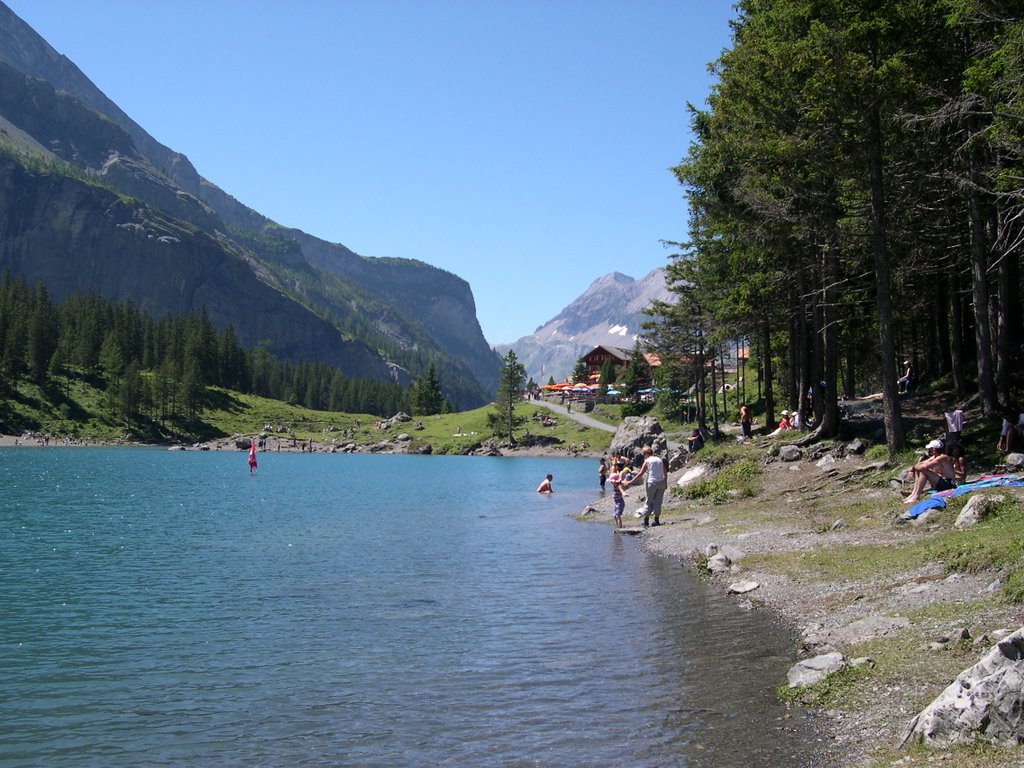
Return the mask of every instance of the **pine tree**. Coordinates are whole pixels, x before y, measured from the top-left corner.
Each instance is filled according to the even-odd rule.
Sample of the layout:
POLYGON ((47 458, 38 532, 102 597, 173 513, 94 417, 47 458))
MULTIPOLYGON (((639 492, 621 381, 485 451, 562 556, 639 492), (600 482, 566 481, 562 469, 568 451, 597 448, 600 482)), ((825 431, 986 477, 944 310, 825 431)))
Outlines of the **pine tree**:
POLYGON ((649 368, 639 338, 635 343, 625 369, 623 377, 623 382, 626 394, 635 403, 640 401, 640 390, 649 386, 649 368))
POLYGON ((517 420, 514 413, 515 403, 521 399, 524 384, 526 380, 526 371, 524 366, 519 363, 514 351, 510 350, 503 359, 502 367, 499 378, 499 385, 494 412, 488 414, 488 422, 490 429, 500 436, 508 435, 509 445, 514 445, 513 431, 524 419, 517 420))
POLYGON ((440 413, 444 406, 444 398, 441 391, 434 364, 430 362, 426 375, 416 380, 410 388, 409 394, 410 408, 412 415, 434 415, 440 413))

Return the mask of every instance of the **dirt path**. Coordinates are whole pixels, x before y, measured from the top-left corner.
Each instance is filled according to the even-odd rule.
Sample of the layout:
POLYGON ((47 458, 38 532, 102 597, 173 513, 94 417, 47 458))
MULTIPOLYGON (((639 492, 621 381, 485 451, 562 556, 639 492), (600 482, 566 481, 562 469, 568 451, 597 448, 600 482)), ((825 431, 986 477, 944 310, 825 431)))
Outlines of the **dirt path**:
POLYGON ((578 411, 569 411, 565 405, 558 404, 542 399, 538 400, 530 400, 529 404, 545 407, 561 415, 564 415, 582 425, 603 431, 614 433, 617 429, 617 427, 604 423, 578 411))

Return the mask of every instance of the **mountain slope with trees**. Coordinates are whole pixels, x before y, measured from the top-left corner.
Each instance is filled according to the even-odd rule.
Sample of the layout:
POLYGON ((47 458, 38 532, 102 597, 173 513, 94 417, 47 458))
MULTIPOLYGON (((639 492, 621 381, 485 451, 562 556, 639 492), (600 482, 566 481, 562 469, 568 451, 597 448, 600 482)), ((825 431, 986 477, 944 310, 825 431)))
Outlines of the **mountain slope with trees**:
POLYGON ((129 299, 152 313, 206 310, 219 329, 233 323, 237 333, 270 342, 281 359, 330 362, 350 375, 407 385, 434 363, 446 398, 464 408, 489 402, 496 389, 500 360, 482 337, 469 284, 455 275, 411 259, 371 259, 274 222, 247 207, 199 175, 188 159, 154 140, 81 73, 0 2, 0 124, 4 158, 0 187, 19 192, 0 197, 0 267, 25 276, 31 284, 42 278, 59 300, 76 291, 98 290, 115 299, 129 299), (158 264, 171 279, 154 280, 158 264), (37 199, 31 206, 19 197, 22 191, 37 199))

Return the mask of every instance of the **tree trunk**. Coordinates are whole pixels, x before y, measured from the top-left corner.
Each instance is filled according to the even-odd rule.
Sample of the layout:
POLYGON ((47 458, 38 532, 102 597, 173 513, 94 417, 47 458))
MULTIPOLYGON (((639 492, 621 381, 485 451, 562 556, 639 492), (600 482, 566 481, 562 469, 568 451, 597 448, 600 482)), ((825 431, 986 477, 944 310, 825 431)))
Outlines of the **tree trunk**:
POLYGON ((941 376, 951 372, 951 358, 949 300, 947 294, 950 289, 948 281, 941 279, 941 274, 935 276, 935 290, 934 299, 931 303, 931 311, 935 316, 935 321, 932 325, 935 331, 934 345, 931 349, 931 357, 938 361, 938 372, 941 376))
POLYGON ((728 395, 726 386, 724 346, 719 347, 719 364, 720 377, 722 381, 721 387, 722 393, 722 416, 723 422, 727 423, 729 418, 728 401, 728 395))
MULTIPOLYGON (((813 384, 815 393, 814 402, 817 426, 813 433, 802 442, 807 444, 824 438, 835 437, 839 432, 839 412, 837 394, 839 359, 839 294, 840 270, 838 240, 835 215, 830 215, 828 223, 829 241, 824 253, 824 263, 822 271, 821 329, 821 368, 820 377, 825 385, 823 389, 815 379, 813 384)), ((849 377, 852 383, 852 357, 851 353, 849 377)), ((834 209, 830 209, 830 213, 836 213, 834 209)))
POLYGON ((770 323, 767 314, 762 320, 762 344, 764 379, 765 421, 766 426, 775 423, 774 405, 773 374, 771 359, 772 353, 770 338, 770 323))
POLYGON ((855 379, 856 369, 856 355, 852 345, 846 350, 845 359, 844 392, 845 397, 852 400, 856 397, 856 383, 855 379))
POLYGON ((1014 332, 1019 330, 1019 323, 1015 315, 1019 313, 1019 282, 1017 249, 1007 247, 1014 239, 1008 229, 1012 230, 1012 216, 1000 207, 998 218, 999 229, 996 239, 1000 253, 997 272, 997 284, 998 288, 995 326, 996 330, 996 391, 1000 402, 1010 404, 1011 375, 1016 362, 1011 339, 1021 337, 1014 332))
POLYGON ((801 428, 803 428, 808 412, 806 395, 813 379, 812 374, 814 354, 813 344, 814 334, 810 332, 808 326, 813 325, 814 311, 814 302, 810 299, 806 276, 807 272, 804 268, 800 268, 798 278, 796 311, 797 337, 799 348, 797 357, 798 368, 794 375, 794 406, 800 417, 801 428))
POLYGON ((949 338, 951 369, 956 398, 958 402, 966 399, 967 387, 964 371, 963 325, 961 298, 956 272, 950 272, 947 277, 950 326, 950 334, 949 338))
POLYGON ((977 186, 980 180, 975 150, 968 154, 969 175, 971 180, 968 191, 968 207, 970 238, 972 289, 974 311, 977 360, 978 390, 983 415, 991 415, 998 411, 992 363, 992 349, 989 319, 989 291, 987 279, 987 252, 981 201, 977 186))
POLYGON ((716 438, 719 434, 719 424, 717 392, 716 373, 716 353, 714 349, 710 349, 708 357, 711 365, 710 375, 711 381, 711 388, 712 418, 713 422, 712 433, 716 438))
POLYGON ((796 288, 790 289, 789 333, 788 362, 785 381, 786 389, 784 393, 786 410, 794 408, 794 395, 799 389, 799 371, 802 367, 800 362, 803 350, 800 339, 800 328, 802 324, 800 317, 801 306, 796 288))
POLYGON ((702 337, 698 342, 698 350, 696 363, 697 367, 695 380, 697 389, 697 424, 698 428, 702 434, 708 434, 708 430, 706 422, 705 367, 705 349, 702 337))
POLYGON ((868 142, 869 182, 871 201, 871 248, 874 260, 876 293, 879 328, 879 348, 882 379, 883 415, 889 459, 893 459, 905 443, 898 389, 898 378, 892 332, 892 308, 890 267, 887 249, 883 179, 883 165, 880 117, 877 105, 872 105, 868 114, 868 142))

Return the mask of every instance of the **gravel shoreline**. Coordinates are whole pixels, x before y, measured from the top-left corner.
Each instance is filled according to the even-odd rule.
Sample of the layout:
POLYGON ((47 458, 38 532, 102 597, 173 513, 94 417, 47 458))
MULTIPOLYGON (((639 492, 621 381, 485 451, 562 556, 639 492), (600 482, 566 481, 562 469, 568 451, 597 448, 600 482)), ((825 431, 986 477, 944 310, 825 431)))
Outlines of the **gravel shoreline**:
MULTIPOLYGON (((840 767, 879 765, 927 765, 933 760, 953 759, 955 765, 1024 766, 1024 752, 1016 751, 975 764, 952 755, 910 753, 899 747, 911 719, 949 684, 959 672, 981 658, 1001 631, 1018 629, 1024 621, 1022 607, 1001 601, 992 586, 997 573, 947 574, 939 561, 896 574, 856 579, 823 579, 800 561, 833 550, 875 545, 896 547, 929 536, 935 528, 897 523, 903 509, 898 489, 850 485, 839 491, 837 478, 856 476, 868 463, 858 457, 845 458, 827 471, 808 461, 783 463, 767 458, 767 442, 749 448, 764 464, 764 488, 753 498, 732 500, 720 505, 687 500, 677 491, 667 495, 660 527, 643 530, 632 513, 644 494, 639 487, 627 501, 626 531, 640 537, 642 550, 681 561, 691 570, 727 591, 738 582, 756 582, 756 590, 733 596, 744 609, 769 611, 793 634, 796 660, 835 649, 852 658, 898 648, 864 675, 853 698, 816 706, 823 730, 821 764, 840 767), (703 566, 713 546, 742 552, 727 573, 712 576, 703 566), (810 511, 814 488, 819 500, 835 489, 828 517, 810 511), (784 573, 757 565, 781 557, 795 566, 784 573), (950 634, 967 629, 974 642, 943 644, 950 634)), ((611 523, 610 492, 595 501, 580 519, 611 523)), ((670 489, 675 489, 690 465, 670 474, 670 489)))

